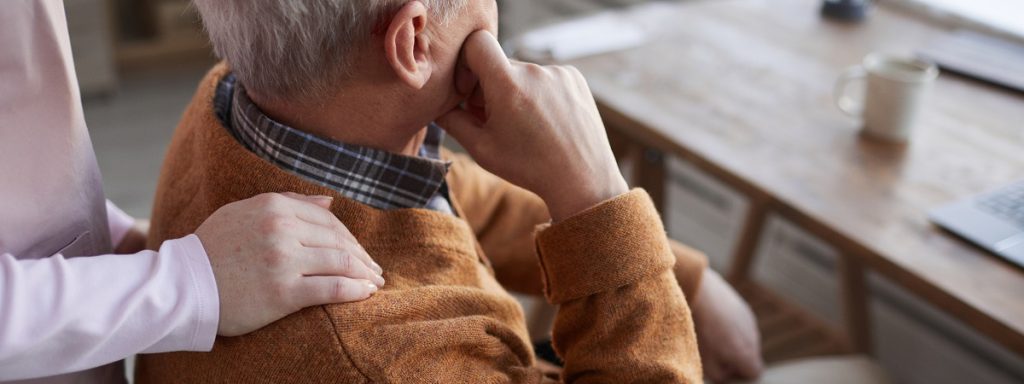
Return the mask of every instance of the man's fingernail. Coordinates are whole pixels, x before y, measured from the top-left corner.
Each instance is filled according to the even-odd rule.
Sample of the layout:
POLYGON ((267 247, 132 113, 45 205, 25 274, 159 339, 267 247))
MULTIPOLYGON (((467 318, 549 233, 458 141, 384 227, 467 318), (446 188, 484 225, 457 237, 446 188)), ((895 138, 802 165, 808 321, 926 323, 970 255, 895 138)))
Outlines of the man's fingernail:
POLYGON ((366 282, 366 285, 370 291, 370 293, 374 293, 378 291, 379 287, 371 282, 366 282))
POLYGON ((371 261, 372 264, 372 268, 377 272, 375 273, 382 274, 383 272, 383 270, 381 266, 375 262, 373 261, 371 261))
POLYGON ((385 281, 382 277, 378 276, 376 276, 374 280, 375 280, 376 286, 379 288, 384 286, 386 282, 385 281))

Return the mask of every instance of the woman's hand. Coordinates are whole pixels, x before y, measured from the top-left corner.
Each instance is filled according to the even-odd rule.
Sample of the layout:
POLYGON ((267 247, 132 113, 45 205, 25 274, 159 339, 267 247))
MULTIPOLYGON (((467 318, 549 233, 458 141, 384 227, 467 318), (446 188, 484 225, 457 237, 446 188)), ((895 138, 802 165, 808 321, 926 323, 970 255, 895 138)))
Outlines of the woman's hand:
POLYGON ((226 205, 209 217, 196 231, 208 255, 216 279, 220 303, 219 336, 237 336, 251 332, 308 306, 365 300, 385 285, 381 267, 375 263, 345 226, 329 210, 332 198, 286 194, 266 194, 226 205))

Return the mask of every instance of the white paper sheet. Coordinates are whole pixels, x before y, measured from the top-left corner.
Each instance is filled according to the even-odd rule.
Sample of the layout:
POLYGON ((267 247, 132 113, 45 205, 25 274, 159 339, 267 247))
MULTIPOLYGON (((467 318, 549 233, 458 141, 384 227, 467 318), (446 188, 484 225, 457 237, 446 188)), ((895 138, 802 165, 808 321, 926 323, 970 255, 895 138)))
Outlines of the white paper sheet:
POLYGON ((647 34, 641 27, 630 22, 621 13, 607 12, 592 16, 565 22, 542 28, 526 33, 513 42, 517 56, 529 59, 553 60, 559 62, 594 55, 627 49, 642 45, 647 41, 647 34))

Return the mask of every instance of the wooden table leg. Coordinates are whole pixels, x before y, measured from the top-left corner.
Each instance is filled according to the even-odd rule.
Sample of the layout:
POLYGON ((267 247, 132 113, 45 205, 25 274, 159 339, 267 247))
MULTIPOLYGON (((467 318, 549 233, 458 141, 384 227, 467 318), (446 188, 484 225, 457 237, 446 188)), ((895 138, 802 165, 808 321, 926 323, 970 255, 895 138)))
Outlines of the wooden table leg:
POLYGON ((733 258, 728 276, 728 280, 734 284, 743 283, 749 281, 749 273, 753 263, 758 244, 768 213, 767 205, 752 198, 746 220, 741 235, 740 241, 734 253, 733 258))
POLYGON ((636 180, 636 184, 646 190, 650 196, 657 210, 665 217, 666 197, 666 177, 667 173, 664 156, 661 152, 648 148, 639 147, 640 154, 634 161, 634 173, 636 180))
POLYGON ((608 139, 614 155, 619 162, 626 161, 634 161, 634 148, 639 145, 618 130, 608 126, 607 131, 608 139))
POLYGON ((859 259, 844 254, 840 261, 840 290, 842 298, 843 314, 846 329, 850 344, 854 351, 870 355, 873 351, 873 345, 871 331, 869 296, 866 280, 866 269, 859 259))
POLYGON ((666 192, 666 173, 664 157, 660 152, 648 148, 641 143, 630 138, 616 129, 609 128, 607 131, 610 144, 618 162, 628 161, 632 168, 632 180, 626 180, 630 185, 645 189, 651 197, 658 211, 664 216, 665 212, 666 192))

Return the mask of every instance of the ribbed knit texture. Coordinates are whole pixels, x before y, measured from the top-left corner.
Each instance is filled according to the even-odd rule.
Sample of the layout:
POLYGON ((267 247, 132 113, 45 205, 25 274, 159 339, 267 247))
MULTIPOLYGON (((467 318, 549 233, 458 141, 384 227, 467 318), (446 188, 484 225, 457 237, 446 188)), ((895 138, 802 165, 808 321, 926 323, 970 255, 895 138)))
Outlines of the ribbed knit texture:
MULTIPOLYGON (((461 211, 460 217, 464 218, 473 229, 484 252, 493 266, 497 279, 506 289, 518 293, 536 296, 543 295, 544 279, 541 274, 534 242, 535 226, 550 221, 549 213, 543 201, 534 194, 511 184, 484 170, 465 155, 442 152, 445 157, 453 161, 448 179, 453 198, 458 201, 461 211)), ((705 270, 708 264, 707 258, 701 253, 680 243, 670 240, 672 252, 676 257, 675 274, 687 298, 696 297, 705 270)))
MULTIPOLYGON (((211 353, 177 353, 139 356, 136 375, 137 383, 281 383, 285 382, 384 383, 424 382, 437 383, 556 382, 536 367, 520 305, 499 285, 469 223, 458 217, 420 209, 380 211, 337 196, 333 191, 311 184, 278 169, 245 151, 216 120, 211 105, 216 82, 228 70, 221 64, 206 77, 179 127, 166 159, 155 203, 150 245, 191 233, 220 206, 266 192, 293 192, 337 197, 331 209, 384 269, 387 286, 370 299, 359 303, 321 306, 303 310, 250 335, 218 339, 211 353)), ((701 369, 687 303, 672 272, 673 258, 656 212, 644 192, 635 191, 602 204, 539 233, 536 248, 541 256, 548 297, 561 304, 553 334, 555 346, 567 364, 561 380, 572 382, 700 382, 701 369)), ((455 192, 455 210, 464 216, 455 192)))

